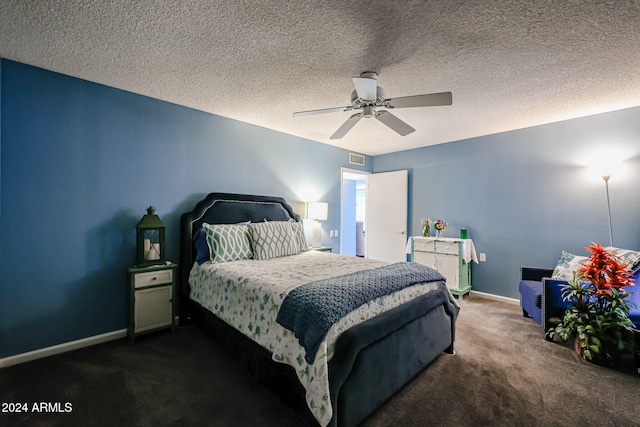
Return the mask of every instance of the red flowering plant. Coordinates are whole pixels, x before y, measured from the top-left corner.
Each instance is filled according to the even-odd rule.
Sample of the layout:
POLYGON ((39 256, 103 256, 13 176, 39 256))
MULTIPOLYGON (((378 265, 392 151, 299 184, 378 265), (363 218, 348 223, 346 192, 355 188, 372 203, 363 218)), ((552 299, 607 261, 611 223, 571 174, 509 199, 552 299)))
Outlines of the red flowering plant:
POLYGON ((614 364, 619 353, 624 350, 632 350, 636 348, 634 326, 629 317, 629 306, 626 300, 631 293, 626 288, 634 285, 631 280, 631 275, 628 264, 621 263, 619 258, 597 243, 586 248, 591 254, 575 272, 573 280, 562 287, 563 301, 571 301, 572 307, 566 310, 562 318, 553 318, 549 321, 558 325, 547 330, 548 337, 565 342, 575 334, 575 349, 587 360, 602 364, 614 364))

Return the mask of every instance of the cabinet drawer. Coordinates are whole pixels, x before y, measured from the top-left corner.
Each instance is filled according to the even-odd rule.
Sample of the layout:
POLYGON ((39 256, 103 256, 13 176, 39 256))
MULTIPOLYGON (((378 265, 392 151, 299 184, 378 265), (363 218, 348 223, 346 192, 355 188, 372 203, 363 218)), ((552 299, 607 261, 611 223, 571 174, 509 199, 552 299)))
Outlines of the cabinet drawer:
POLYGON ((438 241, 436 247, 436 251, 439 253, 445 254, 458 255, 459 253, 459 244, 455 242, 448 242, 438 241))
POLYGON ((163 270, 144 273, 135 274, 134 283, 135 288, 139 288, 149 286, 163 284, 168 283, 172 283, 173 279, 173 269, 163 270))
POLYGON ((414 251, 436 252, 435 251, 435 241, 431 240, 418 239, 414 239, 413 242, 414 247, 414 251))

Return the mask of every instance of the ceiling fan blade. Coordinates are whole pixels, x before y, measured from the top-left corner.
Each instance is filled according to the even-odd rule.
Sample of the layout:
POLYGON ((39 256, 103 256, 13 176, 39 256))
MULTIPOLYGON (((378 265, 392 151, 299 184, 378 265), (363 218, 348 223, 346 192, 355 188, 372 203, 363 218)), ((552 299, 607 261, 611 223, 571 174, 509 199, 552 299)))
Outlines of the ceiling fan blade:
POLYGON ((362 114, 358 113, 351 116, 329 139, 340 139, 362 118, 362 114))
POLYGON ((377 112, 375 117, 380 121, 402 136, 405 136, 415 131, 415 129, 410 126, 406 123, 387 111, 382 110, 382 111, 377 112))
POLYGON ((377 80, 373 78, 361 77, 354 77, 353 80, 356 91, 359 98, 364 100, 371 101, 375 101, 377 98, 377 80))
POLYGON ((336 112, 350 111, 354 109, 354 107, 352 106, 345 106, 343 107, 339 107, 323 109, 304 111, 298 112, 294 112, 293 115, 295 117, 310 115, 320 114, 336 112))
POLYGON ((386 107, 391 108, 423 107, 428 106, 441 106, 452 105, 452 92, 443 92, 441 93, 437 93, 402 97, 387 99, 383 103, 386 107))

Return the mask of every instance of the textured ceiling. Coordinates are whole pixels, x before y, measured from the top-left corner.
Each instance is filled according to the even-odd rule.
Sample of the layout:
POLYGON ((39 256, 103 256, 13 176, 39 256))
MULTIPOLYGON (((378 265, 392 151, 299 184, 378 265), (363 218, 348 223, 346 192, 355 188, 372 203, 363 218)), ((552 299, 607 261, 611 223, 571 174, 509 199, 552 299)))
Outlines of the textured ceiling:
POLYGON ((640 2, 555 0, 457 1, 238 0, 112 1, 67 0, 51 1, 2 0, 0 11, 0 56, 62 73, 370 155, 381 154, 499 132, 640 105, 640 2), (397 109, 393 113, 417 130, 403 138, 376 120, 362 120, 341 140, 328 139, 353 112, 343 112, 294 118, 292 112, 349 105, 353 77, 364 71, 376 71, 388 97, 447 91, 453 92, 453 106, 397 109))

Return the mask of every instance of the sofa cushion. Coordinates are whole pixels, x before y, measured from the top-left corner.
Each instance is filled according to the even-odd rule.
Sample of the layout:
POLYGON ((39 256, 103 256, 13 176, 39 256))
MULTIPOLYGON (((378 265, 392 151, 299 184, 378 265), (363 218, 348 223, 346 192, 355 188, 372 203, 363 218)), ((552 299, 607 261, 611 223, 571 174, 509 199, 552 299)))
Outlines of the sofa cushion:
POLYGON ((540 281, 522 280, 519 285, 519 291, 523 298, 528 300, 533 301, 536 307, 541 308, 542 282, 540 281))
POLYGON ((542 311, 541 307, 542 293, 542 282, 531 280, 522 280, 519 285, 519 291, 521 295, 520 303, 523 310, 523 314, 527 315, 534 319, 538 324, 542 324, 542 311))

